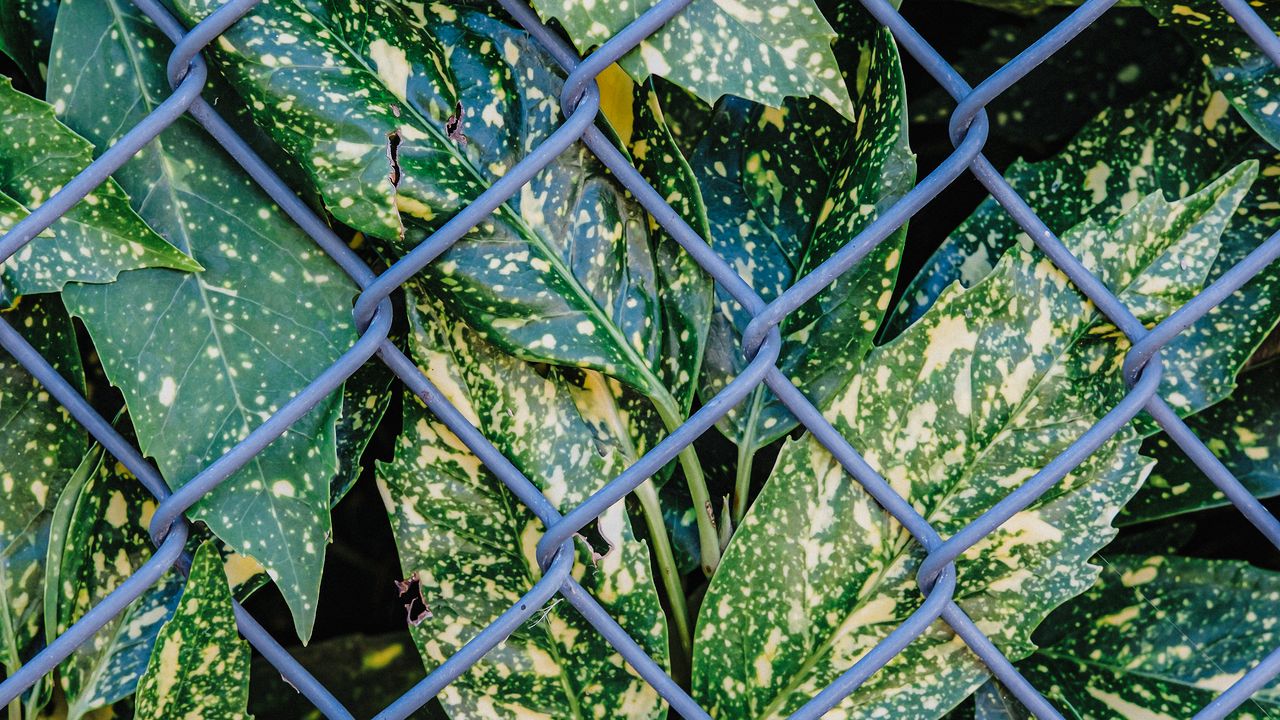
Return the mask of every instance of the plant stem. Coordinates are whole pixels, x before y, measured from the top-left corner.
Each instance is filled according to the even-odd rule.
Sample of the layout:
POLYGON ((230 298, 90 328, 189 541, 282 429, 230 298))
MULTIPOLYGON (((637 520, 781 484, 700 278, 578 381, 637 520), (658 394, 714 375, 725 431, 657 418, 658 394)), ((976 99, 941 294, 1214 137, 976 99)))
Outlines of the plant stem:
POLYGON ((732 515, 734 527, 740 526, 748 507, 748 501, 751 485, 753 461, 756 451, 749 438, 738 446, 737 463, 735 482, 732 504, 732 515))
POLYGON ((689 613, 684 593, 684 589, 663 518, 657 492, 651 479, 641 484, 634 492, 640 503, 646 523, 648 533, 670 608, 677 642, 672 648, 671 666, 677 680, 686 675, 691 665, 692 644, 689 613))
MULTIPOLYGON (((680 452, 679 459, 692 498, 698 529, 702 571, 709 577, 713 574, 720 561, 719 539, 715 524, 710 496, 703 471, 694 448, 691 443, 680 452)), ((654 377, 651 383, 651 399, 668 432, 674 432, 685 420, 674 398, 654 377)))

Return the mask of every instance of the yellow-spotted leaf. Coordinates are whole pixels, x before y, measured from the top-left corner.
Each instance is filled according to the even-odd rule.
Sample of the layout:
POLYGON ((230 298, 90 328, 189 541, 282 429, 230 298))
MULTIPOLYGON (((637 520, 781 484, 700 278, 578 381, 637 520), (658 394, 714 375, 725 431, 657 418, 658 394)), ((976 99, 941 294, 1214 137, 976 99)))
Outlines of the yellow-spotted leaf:
MULTIPOLYGON (((563 81, 555 63, 523 32, 475 8, 434 3, 424 7, 385 2, 356 4, 324 0, 314 4, 270 3, 260 5, 210 48, 236 88, 254 104, 256 120, 307 167, 327 206, 338 219, 391 246, 393 259, 462 208, 563 123, 557 97, 563 81)), ((516 196, 424 272, 451 310, 502 348, 525 359, 600 370, 662 400, 673 416, 679 407, 658 376, 665 323, 658 301, 654 247, 644 212, 580 145, 557 158, 516 196)), ((178 10, 193 23, 222 5, 221 0, 180 0, 178 10)))
MULTIPOLYGON (((1280 496, 1280 369, 1272 363, 1241 373, 1238 386, 1229 398, 1188 419, 1187 423, 1242 484, 1258 498, 1280 496)), ((1133 524, 1228 505, 1229 501, 1192 461, 1164 435, 1160 434, 1147 440, 1143 453, 1157 459, 1157 466, 1143 488, 1119 517, 1122 524, 1133 524)))
MULTIPOLYGON (((1235 19, 1217 2, 1210 0, 1143 0, 1143 6, 1164 25, 1172 28, 1186 39, 1189 45, 1197 51, 1213 86, 1225 94, 1232 106, 1255 132, 1280 150, 1280 103, 1275 99, 1280 90, 1280 71, 1238 25, 1235 19)), ((1274 32, 1280 21, 1280 9, 1274 3, 1254 2, 1250 6, 1274 32)))
MULTIPOLYGON (((1034 638, 1041 648, 1017 667, 1069 720, 1100 720, 1114 718, 1191 718, 1280 643, 1273 621, 1280 609, 1280 575, 1240 562, 1177 557, 1120 555, 1098 559, 1103 569, 1096 587, 1054 612, 1034 638)), ((1263 720, 1280 712, 1280 690, 1273 681, 1229 716, 1237 720, 1263 720)), ((1009 715, 982 719, 1031 717, 1014 702, 1009 715)))
MULTIPOLYGON (((350 304, 357 288, 192 119, 182 117, 115 174, 151 226, 198 259, 207 269, 197 274, 150 269, 128 273, 111 285, 73 285, 63 293, 73 314, 84 320, 109 380, 123 392, 143 452, 154 458, 170 487, 180 487, 260 425, 339 357, 355 340, 350 304)), ((334 431, 342 398, 335 392, 192 508, 191 514, 237 551, 260 562, 283 593, 302 638, 310 635, 330 527, 330 485, 339 470, 334 431)), ((67 0, 60 11, 49 83, 65 122, 105 149, 171 94, 164 67, 172 47, 161 32, 128 0, 67 0)))
MULTIPOLYGON (((711 225, 711 244, 766 301, 773 300, 844 246, 912 187, 915 174, 914 158, 907 146, 902 68, 892 36, 855 3, 846 3, 834 20, 843 33, 838 48, 857 110, 856 122, 847 121, 824 104, 815 100, 789 101, 779 111, 730 97, 720 104, 691 161, 702 188, 711 225)), ((786 317, 780 327, 784 342, 778 367, 817 404, 825 405, 854 377, 890 303, 905 230, 895 232, 814 299, 786 317)), ((762 385, 718 425, 741 448, 740 477, 750 476, 752 453, 792 431, 797 422, 788 410, 762 385)), ((701 392, 706 401, 742 372, 747 363, 740 341, 751 315, 720 289, 708 343, 701 392)), ((740 481, 734 500, 738 518, 745 508, 747 487, 740 481)))
MULTIPOLYGON (((824 412, 839 431, 945 538, 962 528, 1070 445, 1127 392, 1120 371, 1127 344, 1047 257, 1015 247, 974 288, 947 290, 929 312, 895 341, 871 352, 854 382, 824 412)), ((701 608, 695 650, 693 693, 719 718, 786 718, 849 667, 922 604, 914 576, 924 553, 906 531, 886 513, 811 435, 785 445, 771 477, 731 544, 701 608)), ((1034 650, 1028 634, 1050 610, 1090 587, 1098 572, 1087 560, 1114 535, 1111 520, 1149 472, 1149 462, 1138 455, 1138 433, 1127 427, 1029 507, 964 554, 958 562, 957 602, 1002 651, 1017 659, 1034 650)), ((1256 163, 1245 163, 1199 193, 1172 204, 1152 194, 1110 225, 1085 222, 1065 235, 1064 242, 1147 323, 1158 320, 1199 290, 1218 250, 1220 234, 1256 175, 1256 163)), ((938 622, 839 706, 845 718, 938 718, 980 686, 989 672, 945 624, 938 622)))
MULTIPOLYGON (((684 87, 710 103, 727 94, 779 108, 786 98, 818 97, 850 119, 857 118, 831 46, 837 35, 813 0, 781 0, 771 3, 731 0, 695 0, 619 62, 637 82, 656 74, 684 87)), ((592 0, 533 0, 533 5, 544 19, 555 18, 562 23, 573 42, 584 52, 605 42, 651 7, 650 2, 596 2, 592 0)))
MULTIPOLYGON (((1149 193, 1162 192, 1168 197, 1180 197, 1203 186, 1245 159, 1261 163, 1259 176, 1223 235, 1222 246, 1208 279, 1215 280, 1268 238, 1280 221, 1280 155, 1231 113, 1227 98, 1201 82, 1178 90, 1157 93, 1129 107, 1108 109, 1090 122, 1062 152, 1042 162, 1013 164, 1004 175, 1054 233, 1062 233, 1088 218, 1102 223, 1129 210, 1149 193)), ((1194 413, 1226 397, 1234 386, 1234 377, 1280 318, 1280 264, 1273 264, 1163 348, 1163 396, 1182 413, 1194 413), (1216 349, 1212 353, 1200 350, 1209 344, 1216 349)), ((1026 235, 1000 204, 988 197, 937 250, 909 286, 888 325, 889 338, 920 317, 944 289, 956 281, 969 287, 987 275, 1000 255, 1026 235)), ((1154 432, 1153 424, 1142 418, 1143 432, 1154 432)))
MULTIPOLYGON (((12 674, 40 648, 46 556, 54 506, 88 447, 86 436, 69 414, 32 375, 7 353, 0 352, 0 615, 0 660, 6 673, 12 674)), ((74 329, 58 297, 32 296, 23 298, 17 307, 2 316, 74 386, 83 390, 84 381, 74 329)), ((42 700, 43 684, 22 700, 29 718, 42 700)))
MULTIPOLYGON (((52 516, 43 605, 47 640, 52 641, 87 613, 136 571, 153 553, 147 526, 157 505, 135 477, 95 446, 69 481, 52 516)), ((172 573, 142 595, 87 642, 77 648, 59 667, 59 684, 66 699, 68 720, 76 720, 99 708, 106 707, 132 694, 147 664, 159 628, 172 611, 181 587, 180 577, 172 573)))
MULTIPOLYGON (((379 480, 393 525, 405 578, 417 578, 426 612, 410 630, 429 671, 434 669, 512 605, 541 577, 533 550, 545 528, 445 426, 409 396, 405 400, 405 428, 392 463, 379 464, 379 480)), ((415 292, 410 297, 413 348, 417 361, 442 393, 540 488, 553 505, 568 511, 620 471, 619 457, 595 441, 594 432, 577 412, 566 386, 554 369, 541 376, 536 368, 496 351, 465 324, 447 319, 435 302, 415 292)), ((452 718, 662 718, 667 711, 658 695, 576 611, 555 600, 445 690, 439 698, 452 718)), ((666 624, 651 577, 647 545, 633 538, 624 504, 611 507, 588 533, 598 538, 594 548, 581 540, 573 575, 653 658, 665 664, 667 653, 666 624)))
MULTIPOLYGON (((201 268, 198 263, 155 233, 130 207, 129 200, 116 182, 109 179, 66 213, 47 230, 0 265, 0 306, 10 306, 23 294, 57 292, 70 282, 110 283, 123 271, 155 266, 195 272, 201 268)), ((53 195, 93 160, 93 146, 55 119, 54 107, 17 91, 8 78, 0 77, 0 235, 53 195)))
POLYGON ((230 588, 222 567, 221 556, 213 543, 205 543, 196 552, 189 577, 173 615, 160 630, 150 661, 138 685, 135 716, 140 720, 163 720, 169 718, 200 718, 204 720, 242 720, 249 717, 246 712, 249 690, 250 650, 248 644, 239 636, 231 602, 230 588))

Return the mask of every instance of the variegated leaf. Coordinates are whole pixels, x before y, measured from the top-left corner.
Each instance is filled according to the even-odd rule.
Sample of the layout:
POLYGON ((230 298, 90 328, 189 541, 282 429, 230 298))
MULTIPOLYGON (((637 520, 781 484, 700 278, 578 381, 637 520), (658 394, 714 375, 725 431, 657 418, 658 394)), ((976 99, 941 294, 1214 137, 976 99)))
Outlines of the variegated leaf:
POLYGON ((150 661, 138 685, 135 716, 141 720, 160 720, 179 717, 206 720, 241 720, 249 717, 246 712, 249 690, 250 652, 248 644, 239 636, 231 602, 231 593, 218 550, 212 543, 205 543, 196 551, 189 577, 173 615, 160 630, 150 661))
POLYGON ((43 88, 47 67, 50 45, 60 0, 0 0, 0 51, 7 55, 17 64, 32 87, 38 89, 43 88))
MULTIPOLYGON (((1201 85, 1175 92, 1158 94, 1125 109, 1108 109, 1086 127, 1059 155, 1038 163, 1016 163, 1004 175, 1053 231, 1061 233, 1087 218, 1103 222, 1132 208, 1144 195, 1159 191, 1170 197, 1184 196, 1245 159, 1257 159, 1262 166, 1259 178, 1228 227, 1209 279, 1214 280, 1269 237, 1280 220, 1280 157, 1231 114, 1226 97, 1201 85)), ((1273 264, 1163 348, 1164 378, 1161 394, 1182 413, 1196 412, 1226 397, 1234 386, 1234 378, 1253 351, 1280 318, 1280 264, 1273 264)), ((945 242, 910 285, 890 324, 890 337, 923 314, 942 290, 956 280, 969 287, 988 274, 999 255, 1025 236, 1016 222, 990 197, 945 242)), ((1141 421, 1144 433, 1156 429, 1145 417, 1141 421)))
MULTIPOLYGON (((289 654, 335 695, 356 718, 374 717, 423 678, 423 667, 408 631, 378 635, 353 634, 313 643, 305 647, 289 647, 289 654)), ((323 716, 309 700, 295 689, 281 676, 280 671, 263 658, 255 656, 251 671, 249 711, 256 716, 266 718, 296 718, 302 720, 322 720, 323 716)), ((443 720, 446 716, 433 702, 410 716, 414 720, 443 720)))
MULTIPOLYGON (((1086 30, 985 106, 990 124, 990 134, 983 151, 990 157, 1012 157, 1011 149, 1041 157, 1053 155, 1089 121, 1106 108, 1128 106, 1155 91, 1171 89, 1185 84, 1194 57, 1185 43, 1169 42, 1169 36, 1144 9, 1116 6, 1095 20, 1086 30)), ((948 60, 962 76, 974 83, 992 74, 1064 20, 1067 9, 1049 11, 1031 20, 989 25, 985 22, 961 23, 954 31, 968 40, 948 60)), ((941 86, 927 87, 913 95, 910 108, 915 138, 936 138, 938 155, 950 154, 952 148, 945 130, 957 103, 941 86)))
MULTIPOLYGON (((900 62, 892 36, 859 7, 847 2, 834 20, 842 32, 840 53, 856 103, 856 122, 846 121, 818 100, 788 101, 780 111, 729 97, 721 103, 692 160, 705 199, 712 228, 711 244, 766 301, 774 299, 839 249, 909 190, 914 180, 914 159, 906 145, 904 89, 900 62)), ((784 345, 778 365, 816 404, 826 405, 854 376, 888 306, 896 277, 904 230, 892 235, 831 286, 782 322, 784 345)), ((797 421, 763 385, 719 423, 722 432, 741 447, 740 472, 749 474, 753 452, 792 431, 797 421)), ((704 366, 702 396, 706 401, 742 372, 747 362, 741 347, 741 334, 752 317, 720 288, 704 366)), ((741 486, 734 503, 739 518, 747 500, 741 486)))
MULTIPOLYGON (((222 35, 213 52, 240 93, 250 100, 259 124, 306 167, 333 216, 381 242, 393 259, 458 211, 562 125, 562 114, 557 99, 563 80, 553 59, 524 33, 480 9, 436 3, 427 6, 384 2, 352 5, 333 0, 262 4, 222 35)), ((450 308, 491 342, 520 359, 595 370, 626 384, 648 398, 667 431, 686 419, 682 401, 666 383, 667 337, 683 338, 683 318, 658 299, 667 277, 657 269, 662 258, 645 212, 580 144, 560 155, 513 198, 424 270, 425 280, 450 308)), ((188 22, 196 22, 223 4, 223 0, 182 0, 175 4, 188 22)), ((695 456, 686 451, 681 460, 690 484, 702 483, 695 456)), ((709 573, 718 558, 709 556, 705 564, 709 573)))
MULTIPOLYGON (((637 170, 702 238, 710 235, 706 210, 696 178, 672 136, 653 81, 637 85, 615 64, 597 78, 602 98, 602 111, 637 170)), ((679 404, 682 414, 688 415, 694 397, 712 311, 713 285, 698 265, 666 230, 650 218, 649 227, 654 240, 657 295, 664 321, 658 376, 679 404)), ((633 462, 664 438, 665 428, 650 399, 616 380, 603 377, 597 372, 585 371, 574 380, 574 397, 584 418, 598 428, 598 434, 633 462)), ((665 481, 666 472, 656 480, 665 481)))
MULTIPOLYGON (((1226 95, 1240 115, 1258 134, 1280 150, 1280 141, 1280 72, 1221 5, 1213 0, 1143 0, 1143 6, 1164 25, 1171 27, 1184 37, 1197 52, 1208 73, 1211 84, 1226 95)), ((1251 6, 1274 32, 1280 24, 1280 7, 1268 2, 1251 2, 1251 6)))
MULTIPOLYGON (((1099 559, 1104 568, 1097 586, 1054 613, 1035 637, 1041 648, 1018 666, 1025 677, 1047 693, 1048 699, 1070 720, 1100 720, 1120 717, 1159 720, 1192 717, 1280 643, 1273 621, 1280 611, 1280 575, 1239 562, 1176 557, 1122 555, 1099 559)), ((1280 689, 1272 682, 1229 716, 1238 720, 1272 718, 1280 709, 1280 689)))
MULTIPOLYGON (((58 292, 69 282, 110 283, 123 271, 149 267, 163 267, 189 271, 200 270, 200 265, 152 231, 129 206, 129 200, 115 182, 109 179, 42 233, 0 266, 0 305, 11 306, 20 294, 58 292)), ((93 160, 93 146, 56 120, 53 107, 14 89, 9 78, 0 77, 0 198, 0 234, 44 202, 93 160)))
MULTIPOLYGON (((1280 495, 1280 376, 1275 365, 1265 365, 1240 375, 1238 387, 1228 399, 1188 419, 1187 423, 1244 486, 1257 497, 1264 498, 1280 495)), ((1148 439, 1143 452, 1159 461, 1145 486, 1125 509, 1120 518, 1122 524, 1137 523, 1230 504, 1222 493, 1164 434, 1148 439)))
MULTIPOLYGON (((222 36, 213 55, 223 63, 233 84, 257 108, 255 118, 309 169, 330 211, 341 221, 403 250, 463 207, 562 124, 557 98, 562 82, 554 61, 522 32, 473 8, 435 3, 414 8, 383 2, 352 6, 332 0, 305 3, 265 3, 222 36), (460 112, 452 138, 446 128, 449 118, 460 112)), ((425 272, 455 313, 505 350, 526 359, 596 369, 649 393, 670 397, 657 376, 664 325, 657 299, 654 253, 644 214, 581 145, 562 155, 509 202, 425 272)), ((198 20, 222 4, 221 0, 182 0, 176 4, 190 22, 198 20)))
MULTIPOLYGON (((73 314, 83 319, 111 382, 124 392, 143 452, 155 458, 169 485, 180 487, 258 426, 355 342, 350 311, 355 286, 194 122, 183 117, 116 173, 122 185, 132 191, 139 211, 159 232, 200 260, 207 270, 197 275, 155 270, 128 273, 109 286, 69 286, 64 295, 73 314)), ((309 637, 330 528, 329 508, 330 482, 338 471, 334 427, 341 400, 336 392, 192 508, 192 517, 205 521, 220 539, 263 564, 290 604, 299 636, 309 637)), ((69 0, 62 4, 49 83, 65 120, 104 149, 170 95, 164 67, 171 45, 128 0, 69 0)))
MULTIPOLYGON (((656 74, 684 87, 710 103, 728 94, 778 108, 786 98, 818 97, 852 121, 857 115, 841 77, 832 46, 836 34, 813 0, 784 0, 769 4, 731 0, 695 0, 619 61, 637 82, 656 74)), ((651 7, 649 2, 595 2, 591 0, 533 0, 533 5, 544 19, 557 18, 582 53, 605 42, 651 7)))
POLYGON ((390 403, 394 385, 394 377, 386 365, 374 358, 363 366, 344 383, 341 412, 335 430, 336 443, 339 466, 330 485, 330 505, 334 506, 342 499, 360 477, 363 468, 361 460, 390 403))
MULTIPOLYGON (((405 576, 418 578, 429 615, 411 631, 428 668, 433 670, 496 617, 515 604, 540 576, 533 548, 544 530, 540 522, 491 475, 459 440, 410 396, 405 399, 405 428, 393 462, 379 465, 379 479, 395 533, 405 576)), ((564 384, 554 369, 540 377, 534 367, 496 351, 465 324, 451 320, 431 301, 417 293, 410 297, 413 348, 418 362, 442 393, 539 487, 552 503, 567 511, 621 470, 616 455, 596 444, 592 429, 580 417, 564 384)), ((554 602, 445 690, 439 698, 454 718, 580 718, 585 717, 662 718, 666 708, 654 689, 639 677, 579 614, 554 602)), ((667 657, 666 625, 650 575, 648 547, 632 537, 624 505, 620 502, 605 513, 595 528, 607 546, 596 559, 590 546, 579 551, 574 574, 614 618, 661 664, 667 657)))
MULTIPOLYGON (((157 505, 135 477, 95 446, 76 471, 54 510, 50 535, 44 609, 47 639, 52 642, 137 570, 153 553, 147 526, 157 505)), ((67 720, 77 720, 95 709, 106 707, 132 694, 144 670, 159 628, 172 611, 182 585, 179 577, 169 574, 71 654, 59 667, 59 683, 67 701, 67 720)))
MULTIPOLYGON (((1013 248, 988 277, 968 290, 951 288, 924 317, 896 340, 871 352, 857 378, 826 411, 826 417, 945 538, 966 525, 1071 444, 1127 392, 1119 372, 1127 344, 1047 257, 1013 248)), ((856 661, 921 605, 914 577, 924 552, 811 435, 785 445, 772 475, 730 546, 699 613, 693 691, 718 718, 779 718, 788 716, 856 661)), ((957 601, 992 641, 1012 658, 1031 653, 1030 631, 1050 610, 1090 586, 1098 571, 1086 561, 1114 534, 1110 521, 1143 480, 1150 464, 1137 454, 1137 433, 1125 428, 1032 505, 974 546, 958 562, 957 601)), ((1172 204, 1153 194, 1108 226, 1086 221, 1063 238, 1087 266, 1148 322, 1158 320, 1199 289, 1218 249, 1220 233, 1257 173, 1253 163, 1242 165, 1202 192, 1172 204)), ((937 718, 982 684, 989 671, 945 624, 938 622, 832 712, 837 717, 937 718)))
MULTIPOLYGON (((38 381, 6 352, 0 352, 0 614, 0 661, 10 674, 31 657, 32 645, 40 635, 43 604, 44 562, 53 507, 88 447, 85 433, 38 381)), ((73 327, 58 297, 34 296, 23 298, 18 307, 3 314, 4 319, 16 328, 73 386, 83 390, 84 379, 73 327)))

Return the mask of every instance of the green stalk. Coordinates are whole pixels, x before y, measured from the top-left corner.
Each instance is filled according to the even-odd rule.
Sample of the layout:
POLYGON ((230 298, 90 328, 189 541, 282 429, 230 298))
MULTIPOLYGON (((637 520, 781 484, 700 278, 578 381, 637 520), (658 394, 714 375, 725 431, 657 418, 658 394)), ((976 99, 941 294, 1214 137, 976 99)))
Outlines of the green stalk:
POLYGON ((690 618, 683 587, 663 518, 657 492, 651 479, 641 484, 634 492, 640 503, 664 588, 670 606, 675 632, 676 644, 672 646, 671 657, 672 670, 676 679, 687 678, 691 667, 692 641, 691 637, 690 618))
MULTIPOLYGON (((693 503, 698 529, 702 571, 709 577, 713 574, 720 561, 719 539, 713 515, 711 500, 704 474, 695 450, 691 443, 680 452, 679 461, 687 482, 693 503)), ((651 386, 651 399, 668 432, 672 432, 685 421, 676 401, 666 389, 660 385, 655 377, 651 386)))
POLYGON ((735 484, 731 508, 734 527, 739 527, 748 508, 754 457, 758 449, 755 445, 756 415, 763 397, 763 389, 757 388, 752 395, 744 436, 737 441, 738 451, 735 484))

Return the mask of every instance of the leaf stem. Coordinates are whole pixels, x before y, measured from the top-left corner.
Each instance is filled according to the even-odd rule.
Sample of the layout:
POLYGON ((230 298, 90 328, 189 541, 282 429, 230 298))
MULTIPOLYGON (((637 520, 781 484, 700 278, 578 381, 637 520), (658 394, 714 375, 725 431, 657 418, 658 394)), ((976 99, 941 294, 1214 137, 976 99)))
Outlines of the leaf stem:
POLYGON ((641 506, 659 571, 671 611, 677 643, 672 647, 671 667, 677 681, 688 677, 691 665, 692 644, 689 612, 680 575, 669 538, 657 492, 651 478, 640 485, 634 492, 641 506))
MULTIPOLYGON (((685 476, 693 503, 698 528, 701 564, 704 574, 709 577, 713 574, 720 561, 719 539, 715 524, 712 505, 704 474, 695 450, 691 443, 680 452, 679 461, 685 476)), ((672 432, 685 421, 675 399, 665 387, 654 376, 650 383, 651 399, 668 432, 672 432)))
POLYGON ((757 449, 752 446, 753 437, 748 436, 738 447, 736 474, 732 505, 732 515, 734 527, 739 527, 747 510, 751 484, 753 463, 757 449))

